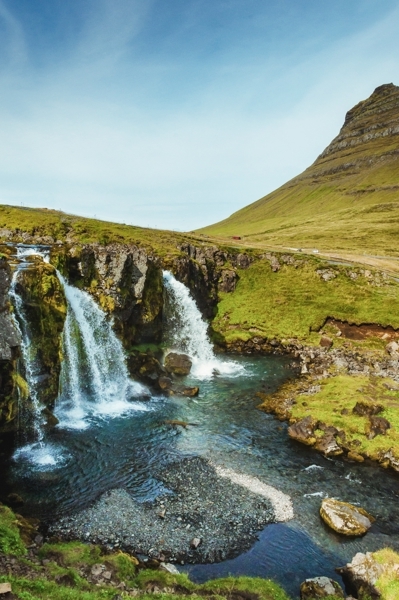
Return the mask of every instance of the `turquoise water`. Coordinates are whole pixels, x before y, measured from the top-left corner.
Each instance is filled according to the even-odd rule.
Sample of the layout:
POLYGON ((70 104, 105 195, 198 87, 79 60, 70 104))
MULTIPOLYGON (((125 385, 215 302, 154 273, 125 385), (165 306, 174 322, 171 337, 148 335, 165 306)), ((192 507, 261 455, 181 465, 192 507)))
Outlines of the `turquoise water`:
POLYGON ((131 406, 120 415, 93 414, 87 417, 84 429, 57 427, 45 436, 43 454, 46 460, 33 462, 28 453, 8 462, 3 468, 4 494, 11 490, 20 494, 25 500, 24 510, 46 521, 84 508, 109 489, 124 486, 137 501, 152 500, 163 490, 162 484, 154 475, 162 464, 190 455, 203 455, 215 462, 256 477, 292 496, 296 518, 289 523, 268 525, 260 534, 258 542, 246 553, 235 559, 212 565, 184 566, 198 582, 229 573, 277 578, 295 598, 302 580, 309 576, 326 575, 335 577, 334 568, 343 565, 358 551, 373 550, 386 545, 399 549, 399 479, 396 475, 371 465, 350 463, 339 459, 328 459, 289 439, 284 424, 257 409, 256 390, 272 391, 294 374, 286 357, 231 357, 230 375, 215 375, 207 380, 186 379, 185 384, 201 386, 198 398, 169 397, 135 398, 131 406), (326 529, 319 516, 319 507, 323 496, 330 496, 361 505, 378 519, 368 534, 360 539, 344 539, 326 529), (164 422, 173 419, 194 423, 185 429, 172 427, 164 422))

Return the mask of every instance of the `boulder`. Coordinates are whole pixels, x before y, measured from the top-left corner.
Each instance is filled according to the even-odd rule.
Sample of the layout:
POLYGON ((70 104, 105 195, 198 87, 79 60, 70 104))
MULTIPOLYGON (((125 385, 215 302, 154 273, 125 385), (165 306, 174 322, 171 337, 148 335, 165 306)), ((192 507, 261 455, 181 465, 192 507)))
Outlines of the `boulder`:
POLYGON ((291 438, 296 440, 307 445, 312 445, 316 443, 316 438, 314 435, 315 423, 311 416, 308 416, 293 424, 288 427, 288 433, 291 438))
POLYGON ((192 364, 190 357, 184 354, 171 352, 165 356, 165 368, 168 373, 172 373, 178 375, 185 375, 189 374, 192 364))
POLYGON ((343 535, 350 536, 357 536, 364 535, 371 526, 375 519, 362 508, 353 506, 349 503, 339 501, 332 498, 327 498, 322 501, 320 512, 320 516, 327 525, 335 531, 343 535))
POLYGON ((221 274, 218 285, 218 289, 223 292, 228 292, 226 293, 232 292, 235 290, 238 278, 237 274, 234 270, 230 269, 226 269, 221 272, 221 274))
POLYGON ((159 565, 159 570, 167 572, 174 575, 180 575, 180 573, 176 566, 170 563, 161 562, 159 565))
POLYGON ((345 597, 344 593, 340 585, 335 581, 325 576, 305 580, 300 587, 300 596, 301 600, 315 600, 327 597, 331 599, 344 599, 345 597))
POLYGON ((383 410, 383 406, 379 404, 375 404, 371 402, 363 401, 358 401, 352 410, 353 414, 361 416, 370 416, 375 415, 379 413, 383 410))
POLYGON ((385 347, 387 352, 392 356, 396 357, 397 354, 398 356, 399 350, 399 345, 397 342, 393 341, 391 341, 385 347))
POLYGON ((184 396, 189 397, 194 397, 198 396, 199 392, 199 387, 196 386, 192 387, 184 387, 176 391, 179 393, 184 396))
POLYGON ((333 344, 333 340, 327 336, 325 336, 323 335, 320 340, 320 346, 329 349, 333 344))
POLYGON ((369 424, 366 429, 367 438, 371 440, 378 435, 385 435, 387 430, 391 427, 390 422, 386 419, 382 417, 374 416, 369 417, 369 424))
POLYGON ((375 584, 384 571, 384 567, 376 561, 371 552, 365 554, 361 553, 356 554, 350 563, 343 567, 336 570, 342 577, 347 587, 359 598, 368 598, 375 600, 381 597, 380 592, 376 589, 375 584))
POLYGON ((315 448, 322 453, 327 456, 337 456, 343 453, 342 448, 338 444, 333 434, 329 432, 326 432, 323 437, 318 439, 315 445, 315 448))

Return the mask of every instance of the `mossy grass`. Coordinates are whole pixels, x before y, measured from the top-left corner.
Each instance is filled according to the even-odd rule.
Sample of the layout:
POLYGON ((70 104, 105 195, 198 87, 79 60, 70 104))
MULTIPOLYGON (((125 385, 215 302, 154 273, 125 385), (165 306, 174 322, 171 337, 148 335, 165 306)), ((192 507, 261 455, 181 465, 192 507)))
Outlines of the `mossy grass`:
POLYGON ((82 576, 83 572, 100 563, 113 572, 113 578, 136 590, 135 596, 141 600, 160 598, 164 600, 180 599, 200 600, 205 598, 219 600, 231 600, 237 597, 252 597, 257 600, 289 600, 287 594, 275 582, 258 578, 240 577, 232 577, 211 581, 201 585, 195 584, 184 574, 175 575, 161 570, 138 570, 139 561, 134 557, 119 551, 107 555, 99 546, 73 542, 44 543, 39 552, 39 558, 46 561, 45 567, 30 561, 18 526, 18 517, 7 507, 0 505, 0 552, 18 557, 25 569, 31 570, 27 577, 10 574, 0 576, 0 583, 5 582, 11 583, 13 592, 21 600, 112 600, 119 594, 115 587, 105 583, 93 584, 82 576))
POLYGON ((399 390, 396 382, 388 378, 368 377, 363 375, 359 376, 338 375, 319 382, 321 387, 320 391, 314 394, 298 395, 291 411, 291 418, 297 420, 311 415, 314 420, 323 422, 345 432, 346 436, 346 442, 353 445, 353 449, 374 460, 378 460, 391 449, 394 455, 399 457, 399 390), (364 402, 382 406, 383 410, 377 416, 387 418, 391 426, 384 435, 378 435, 372 439, 368 439, 369 427, 369 420, 367 416, 360 416, 352 412, 357 402, 364 402))
POLYGON ((26 554, 26 548, 22 540, 18 526, 18 521, 16 515, 7 507, 0 504, 0 552, 9 555, 18 556, 22 556, 26 554))
POLYGON ((239 339, 245 340, 258 335, 272 339, 295 338, 317 344, 321 338, 317 333, 329 317, 356 324, 375 323, 385 326, 399 327, 399 316, 396 306, 399 286, 395 281, 388 279, 384 280, 380 287, 371 284, 364 276, 364 271, 350 267, 334 265, 335 278, 329 281, 323 281, 317 271, 325 263, 310 258, 302 261, 299 266, 285 265, 277 272, 273 272, 267 260, 260 260, 253 263, 247 270, 238 269, 239 279, 235 292, 222 294, 212 326, 215 335, 229 342, 239 339), (351 272, 356 272, 357 279, 350 278, 351 272))
POLYGON ((375 586, 380 593, 383 600, 397 600, 399 597, 399 578, 397 574, 397 565, 399 565, 399 554, 391 549, 389 548, 385 548, 373 553, 373 557, 377 562, 385 567, 385 572, 376 582, 375 586))
POLYGON ((99 243, 104 245, 112 243, 123 243, 140 245, 160 256, 174 255, 179 253, 177 246, 191 239, 191 236, 176 232, 164 230, 157 230, 87 218, 68 214, 60 211, 36 208, 24 208, 5 205, 0 205, 0 229, 4 228, 17 233, 25 232, 33 236, 50 236, 55 240, 65 242, 67 238, 75 243, 99 243))

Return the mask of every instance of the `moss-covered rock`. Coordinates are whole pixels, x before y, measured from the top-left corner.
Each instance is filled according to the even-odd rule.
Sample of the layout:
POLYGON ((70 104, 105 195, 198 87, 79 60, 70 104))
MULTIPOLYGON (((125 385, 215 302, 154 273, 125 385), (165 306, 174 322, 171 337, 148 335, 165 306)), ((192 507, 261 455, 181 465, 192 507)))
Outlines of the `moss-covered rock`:
POLYGON ((9 300, 9 291, 11 280, 11 270, 5 255, 0 258, 0 432, 11 431, 15 428, 16 418, 18 410, 18 391, 19 383, 22 387, 24 382, 22 378, 18 378, 16 371, 16 363, 19 353, 20 336, 11 315, 11 306, 9 300))
POLYGON ((357 536, 365 534, 375 520, 369 513, 360 507, 356 507, 351 504, 346 502, 342 502, 332 498, 323 499, 320 511, 320 515, 325 523, 333 530, 343 535, 350 536, 357 536))
POLYGON ((67 304, 63 289, 53 266, 44 262, 40 259, 36 258, 31 261, 30 268, 21 270, 18 275, 16 290, 22 299, 24 316, 31 341, 32 360, 36 362, 36 368, 40 382, 40 400, 50 409, 53 405, 58 393, 59 378, 62 355, 62 333, 67 311, 67 304))

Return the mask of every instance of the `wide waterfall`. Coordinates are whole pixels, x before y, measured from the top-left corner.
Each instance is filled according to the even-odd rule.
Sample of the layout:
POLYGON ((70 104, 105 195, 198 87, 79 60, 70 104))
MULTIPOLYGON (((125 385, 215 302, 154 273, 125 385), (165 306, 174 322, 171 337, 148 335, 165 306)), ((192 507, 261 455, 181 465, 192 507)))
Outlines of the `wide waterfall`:
POLYGON ((130 380, 121 343, 113 331, 110 323, 103 312, 88 293, 68 284, 62 276, 58 275, 64 289, 68 305, 67 316, 64 327, 63 338, 63 351, 64 359, 61 366, 60 393, 57 403, 57 414, 63 426, 74 428, 81 428, 88 425, 85 418, 92 415, 119 415, 127 410, 144 409, 143 405, 130 401, 146 391, 141 385, 130 380))
POLYGON ((189 355, 193 362, 192 375, 199 379, 206 379, 215 374, 234 375, 242 375, 243 367, 234 361, 223 361, 215 356, 207 331, 207 325, 190 294, 190 290, 182 283, 176 280, 172 273, 164 270, 163 275, 165 293, 165 327, 166 341, 170 349, 189 355))
MULTIPOLYGON (((149 410, 144 403, 138 401, 148 392, 142 385, 131 380, 126 366, 123 348, 104 312, 100 309, 90 295, 68 284, 59 272, 56 273, 63 287, 68 305, 62 340, 63 346, 63 358, 61 366, 59 396, 56 402, 56 414, 59 421, 59 427, 70 429, 83 429, 89 426, 90 420, 95 417, 118 416, 127 412, 149 410)), ((46 440, 45 419, 42 412, 44 408, 40 398, 40 367, 31 338, 29 320, 25 313, 23 301, 16 289, 20 270, 29 267, 29 262, 23 259, 33 256, 40 256, 45 262, 49 262, 49 248, 22 246, 17 247, 16 257, 19 261, 13 276, 10 294, 14 307, 16 324, 21 334, 22 374, 28 386, 29 400, 28 409, 24 411, 24 428, 29 430, 29 438, 22 440, 21 446, 13 456, 17 459, 23 459, 41 468, 61 463, 65 457, 62 448, 54 446, 46 440)))

